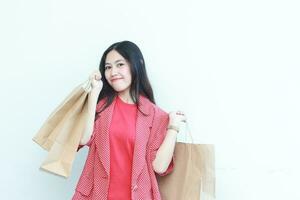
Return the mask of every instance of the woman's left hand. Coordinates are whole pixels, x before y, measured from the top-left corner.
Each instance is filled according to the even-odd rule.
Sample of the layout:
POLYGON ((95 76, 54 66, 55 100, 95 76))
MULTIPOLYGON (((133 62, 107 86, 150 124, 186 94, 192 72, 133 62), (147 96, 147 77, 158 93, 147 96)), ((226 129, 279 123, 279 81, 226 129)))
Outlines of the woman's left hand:
POLYGON ((180 122, 186 122, 187 120, 186 116, 185 116, 184 112, 180 111, 171 111, 173 112, 169 112, 169 119, 170 117, 169 123, 170 125, 174 125, 178 127, 180 126, 180 122))

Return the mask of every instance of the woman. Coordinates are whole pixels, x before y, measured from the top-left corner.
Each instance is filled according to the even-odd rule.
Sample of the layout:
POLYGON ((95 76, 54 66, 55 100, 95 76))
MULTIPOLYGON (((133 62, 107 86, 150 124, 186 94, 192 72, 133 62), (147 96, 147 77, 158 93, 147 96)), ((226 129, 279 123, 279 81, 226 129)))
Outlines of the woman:
POLYGON ((167 113, 155 105, 153 93, 145 68, 145 63, 141 52, 137 45, 129 41, 122 41, 111 45, 103 54, 100 63, 99 69, 89 75, 92 82, 92 89, 88 96, 90 118, 85 131, 82 137, 77 151, 84 146, 89 146, 89 151, 85 165, 76 188, 73 200, 159 200, 161 199, 156 178, 156 175, 164 176, 170 173, 174 167, 173 154, 180 121, 187 121, 185 116, 181 111, 167 113))

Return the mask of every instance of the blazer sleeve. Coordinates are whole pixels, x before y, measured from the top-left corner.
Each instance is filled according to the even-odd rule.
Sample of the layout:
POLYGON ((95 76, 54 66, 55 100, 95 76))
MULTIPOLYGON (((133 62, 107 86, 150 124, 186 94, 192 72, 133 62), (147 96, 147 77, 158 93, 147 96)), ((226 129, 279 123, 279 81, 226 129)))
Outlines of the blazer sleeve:
POLYGON ((77 149, 77 153, 82 147, 86 146, 90 147, 94 139, 95 135, 95 131, 93 131, 93 133, 90 139, 86 144, 82 145, 79 144, 77 149))
MULTIPOLYGON (((152 167, 152 162, 153 162, 156 156, 156 154, 158 150, 165 138, 167 131, 167 127, 169 123, 169 114, 160 109, 154 109, 156 110, 152 127, 152 135, 153 135, 150 147, 149 146, 150 153, 150 157, 151 165, 152 167)), ((174 168, 174 153, 171 160, 171 161, 167 169, 164 173, 155 173, 161 176, 164 176, 170 173, 171 173, 174 168)))

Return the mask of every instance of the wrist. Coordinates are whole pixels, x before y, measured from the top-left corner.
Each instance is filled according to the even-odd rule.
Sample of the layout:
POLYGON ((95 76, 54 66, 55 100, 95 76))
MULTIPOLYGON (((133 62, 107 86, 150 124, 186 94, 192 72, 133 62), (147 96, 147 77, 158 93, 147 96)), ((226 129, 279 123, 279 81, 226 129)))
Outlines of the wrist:
POLYGON ((171 129, 176 131, 178 134, 179 130, 179 126, 178 125, 170 124, 169 124, 167 128, 167 130, 171 129))
POLYGON ((168 122, 169 127, 171 125, 178 127, 180 126, 180 122, 178 120, 170 119, 169 124, 168 122))
POLYGON ((91 96, 92 95, 98 96, 100 93, 101 89, 93 88, 92 88, 90 92, 91 96))

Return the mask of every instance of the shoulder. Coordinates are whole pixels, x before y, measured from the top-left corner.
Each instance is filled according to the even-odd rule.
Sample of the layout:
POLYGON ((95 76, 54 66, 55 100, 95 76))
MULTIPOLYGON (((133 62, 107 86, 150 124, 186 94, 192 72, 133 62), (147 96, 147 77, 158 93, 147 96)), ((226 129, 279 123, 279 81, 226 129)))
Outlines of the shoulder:
POLYGON ((164 118, 168 117, 168 113, 163 109, 160 107, 156 105, 153 107, 153 108, 155 116, 160 118, 164 118))
POLYGON ((96 110, 98 113, 105 104, 107 99, 107 98, 104 98, 100 100, 99 101, 96 106, 96 110))
POLYGON ((150 101, 149 99, 145 98, 143 99, 143 103, 145 103, 148 108, 152 113, 154 115, 157 117, 164 117, 168 115, 167 111, 164 110, 164 109, 150 101))
POLYGON ((155 121, 159 122, 168 120, 169 114, 168 112, 159 106, 153 103, 149 100, 148 99, 149 108, 150 106, 151 113, 153 117, 153 121, 155 122, 155 121))

